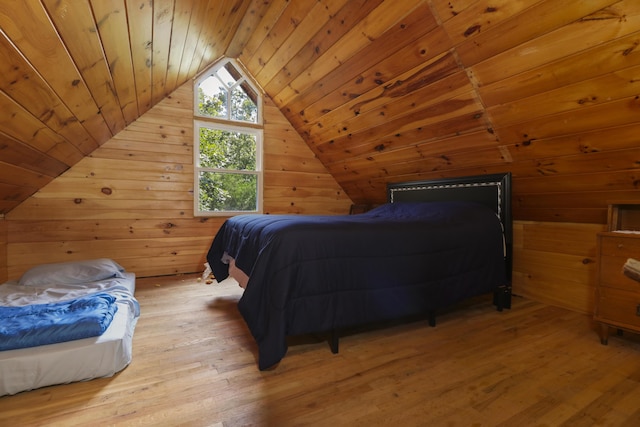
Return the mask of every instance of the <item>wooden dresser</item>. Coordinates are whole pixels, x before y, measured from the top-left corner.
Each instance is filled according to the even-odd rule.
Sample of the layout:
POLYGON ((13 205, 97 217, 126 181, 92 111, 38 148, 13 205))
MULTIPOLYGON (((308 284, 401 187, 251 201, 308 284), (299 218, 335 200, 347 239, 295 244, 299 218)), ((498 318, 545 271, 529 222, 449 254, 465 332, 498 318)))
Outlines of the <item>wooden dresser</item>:
POLYGON ((623 273, 623 267, 629 258, 640 260, 640 201, 636 202, 621 201, 609 203, 608 216, 608 231, 597 234, 597 254, 598 260, 595 311, 595 319, 600 325, 600 337, 602 345, 608 343, 609 330, 613 327, 620 333, 627 331, 640 333, 640 282, 629 277, 623 273))

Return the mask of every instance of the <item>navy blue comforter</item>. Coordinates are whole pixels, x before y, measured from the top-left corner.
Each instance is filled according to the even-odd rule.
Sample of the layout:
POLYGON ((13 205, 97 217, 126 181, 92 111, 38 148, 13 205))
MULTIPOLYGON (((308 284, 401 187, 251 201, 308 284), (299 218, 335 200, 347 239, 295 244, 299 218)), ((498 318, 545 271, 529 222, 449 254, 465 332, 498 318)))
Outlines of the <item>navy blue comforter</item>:
POLYGON ((228 277, 228 265, 222 260, 225 254, 235 259, 236 266, 250 277, 239 303, 239 309, 259 347, 259 369, 266 369, 279 362, 287 351, 286 336, 322 331, 412 315, 445 307, 470 297, 490 292, 506 283, 502 228, 496 214, 484 206, 467 202, 388 203, 365 214, 338 216, 260 215, 240 215, 227 220, 216 235, 208 253, 207 259, 218 282, 228 277))

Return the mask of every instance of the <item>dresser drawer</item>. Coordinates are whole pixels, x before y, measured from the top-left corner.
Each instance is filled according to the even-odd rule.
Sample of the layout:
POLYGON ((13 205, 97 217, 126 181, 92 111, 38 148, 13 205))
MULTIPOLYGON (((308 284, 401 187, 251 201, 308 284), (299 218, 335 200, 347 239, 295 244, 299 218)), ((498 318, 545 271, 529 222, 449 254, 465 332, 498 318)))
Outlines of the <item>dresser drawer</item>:
POLYGON ((632 292, 624 290, 603 287, 599 287, 597 291, 597 300, 596 305, 595 320, 623 328, 634 329, 640 329, 640 294, 637 292, 632 292))
POLYGON ((623 273, 623 267, 628 257, 621 258, 611 257, 601 257, 599 269, 600 281, 600 286, 611 287, 619 289, 625 289, 629 291, 634 291, 640 293, 640 282, 637 281, 630 278, 623 273))
POLYGON ((634 291, 640 294, 640 282, 627 277, 623 272, 623 267, 628 258, 640 259, 640 236, 636 235, 632 236, 606 233, 599 235, 599 258, 598 275, 600 286, 611 287, 630 291, 634 291))
POLYGON ((640 234, 610 233, 602 233, 599 235, 601 244, 600 249, 601 255, 610 256, 619 256, 627 258, 640 258, 640 234))

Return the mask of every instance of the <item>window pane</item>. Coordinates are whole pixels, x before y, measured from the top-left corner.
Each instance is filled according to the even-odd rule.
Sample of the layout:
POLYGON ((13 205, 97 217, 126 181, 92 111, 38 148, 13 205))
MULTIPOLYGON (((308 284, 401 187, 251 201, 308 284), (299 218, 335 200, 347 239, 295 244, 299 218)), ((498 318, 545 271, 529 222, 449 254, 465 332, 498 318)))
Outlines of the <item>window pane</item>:
POLYGON ((212 117, 227 118, 227 102, 228 90, 220 80, 214 76, 210 76, 201 83, 198 87, 198 94, 199 98, 198 107, 198 111, 200 114, 212 117))
POLYGON ((230 87, 234 85, 240 77, 240 75, 235 69, 230 62, 225 65, 225 66, 217 70, 216 74, 220 79, 226 86, 226 87, 230 87))
POLYGON ((231 106, 231 119, 234 120, 256 123, 258 119, 257 114, 257 106, 254 100, 256 98, 256 94, 252 91, 250 86, 245 84, 238 86, 232 91, 231 96, 232 103, 231 106))
POLYGON ((202 211, 257 211, 257 175, 251 174, 228 173, 212 172, 200 172, 199 188, 199 209, 202 211))
POLYGON ((257 158, 256 160, 257 146, 256 136, 251 134, 224 130, 201 127, 199 138, 200 143, 199 152, 199 166, 203 167, 219 169, 246 170, 256 170, 257 158))

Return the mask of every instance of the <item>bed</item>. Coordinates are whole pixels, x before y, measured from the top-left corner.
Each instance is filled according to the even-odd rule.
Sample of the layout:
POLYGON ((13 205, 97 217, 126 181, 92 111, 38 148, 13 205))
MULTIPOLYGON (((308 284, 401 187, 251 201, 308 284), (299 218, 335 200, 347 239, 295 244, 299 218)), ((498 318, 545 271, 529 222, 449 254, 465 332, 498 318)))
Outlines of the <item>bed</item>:
POLYGON ((221 281, 232 275, 245 289, 237 305, 258 345, 258 368, 264 370, 276 366, 287 353, 287 337, 311 333, 331 332, 331 351, 337 352, 339 331, 353 326, 423 314, 427 315, 430 325, 435 326, 435 312, 471 297, 491 293, 498 310, 510 307, 512 235, 510 204, 510 173, 391 184, 387 188, 388 203, 357 215, 320 216, 306 215, 239 215, 226 220, 214 238, 207 255, 207 261, 217 281, 221 281))
POLYGON ((26 272, 20 279, 0 284, 0 350, 0 396, 9 395, 42 387, 111 376, 128 366, 132 359, 132 342, 134 330, 140 314, 139 305, 134 296, 135 286, 135 274, 124 270, 119 264, 108 258, 73 262, 39 265, 26 272), (70 321, 68 315, 76 311, 78 320, 70 321), (24 329, 15 331, 16 326, 24 329))

